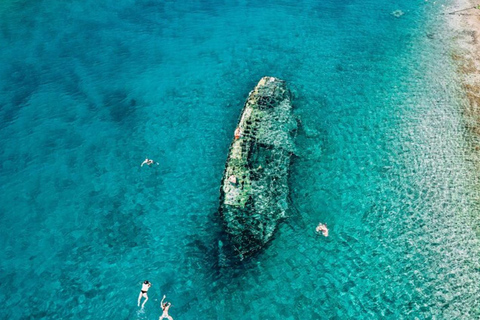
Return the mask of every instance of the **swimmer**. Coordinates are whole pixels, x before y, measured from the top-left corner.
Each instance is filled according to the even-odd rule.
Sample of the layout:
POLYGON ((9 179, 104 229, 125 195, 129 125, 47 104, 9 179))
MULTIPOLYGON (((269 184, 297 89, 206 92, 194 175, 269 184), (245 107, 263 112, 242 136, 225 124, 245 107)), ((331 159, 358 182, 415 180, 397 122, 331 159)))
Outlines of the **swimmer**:
POLYGON ((237 127, 234 134, 235 138, 236 139, 240 139, 238 138, 242 137, 242 135, 241 128, 239 127, 237 127))
POLYGON ((166 297, 166 295, 164 295, 161 301, 161 307, 163 311, 163 313, 159 318, 159 320, 161 320, 165 318, 171 320, 173 320, 174 319, 170 316, 169 316, 168 312, 171 305, 171 303, 169 302, 163 302, 166 297))
POLYGON ((142 285, 142 288, 138 298, 138 306, 140 306, 141 298, 144 297, 145 299, 142 305, 142 309, 143 308, 145 304, 148 300, 148 297, 147 292, 149 288, 150 288, 152 284, 147 280, 145 280, 142 285))
MULTIPOLYGON (((150 159, 146 158, 142 164, 141 165, 142 168, 144 164, 146 164, 150 166, 151 165, 155 162, 154 161, 150 159)), ((158 165, 158 161, 156 164, 158 165)))
POLYGON ((326 237, 328 237, 329 232, 327 226, 327 224, 326 224, 318 223, 320 224, 316 227, 316 231, 317 233, 322 232, 322 234, 326 237))

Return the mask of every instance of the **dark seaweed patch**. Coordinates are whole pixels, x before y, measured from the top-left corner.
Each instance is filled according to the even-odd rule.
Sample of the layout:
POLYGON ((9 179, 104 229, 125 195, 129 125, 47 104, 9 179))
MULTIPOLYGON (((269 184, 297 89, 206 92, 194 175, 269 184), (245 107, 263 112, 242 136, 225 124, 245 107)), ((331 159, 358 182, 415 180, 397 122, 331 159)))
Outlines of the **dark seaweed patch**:
POLYGON ((138 102, 134 99, 130 98, 127 92, 122 90, 115 90, 105 95, 104 100, 104 105, 108 110, 110 117, 113 122, 120 123, 129 123, 133 121, 135 116, 135 110, 138 102))

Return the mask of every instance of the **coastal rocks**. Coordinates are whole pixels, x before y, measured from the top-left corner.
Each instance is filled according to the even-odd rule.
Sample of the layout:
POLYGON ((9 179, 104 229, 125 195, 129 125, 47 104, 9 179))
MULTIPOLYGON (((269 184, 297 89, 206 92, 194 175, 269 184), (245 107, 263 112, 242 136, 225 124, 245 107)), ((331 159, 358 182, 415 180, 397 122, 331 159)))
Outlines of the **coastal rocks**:
POLYGON ((471 145, 473 163, 480 171, 480 160, 477 153, 480 149, 480 56, 480 23, 479 16, 480 12, 478 2, 471 0, 461 0, 453 2, 452 6, 446 9, 449 25, 453 32, 453 40, 455 40, 455 45, 451 53, 452 59, 457 66, 459 75, 468 103, 461 104, 463 107, 462 112, 467 131, 473 137, 468 140, 471 145))
POLYGON ((287 182, 291 155, 294 151, 293 139, 297 124, 293 117, 290 93, 284 81, 273 77, 264 77, 250 93, 245 105, 231 144, 221 185, 219 211, 231 243, 237 253, 243 258, 261 249, 271 238, 280 220, 285 217, 288 206, 288 186, 287 182))

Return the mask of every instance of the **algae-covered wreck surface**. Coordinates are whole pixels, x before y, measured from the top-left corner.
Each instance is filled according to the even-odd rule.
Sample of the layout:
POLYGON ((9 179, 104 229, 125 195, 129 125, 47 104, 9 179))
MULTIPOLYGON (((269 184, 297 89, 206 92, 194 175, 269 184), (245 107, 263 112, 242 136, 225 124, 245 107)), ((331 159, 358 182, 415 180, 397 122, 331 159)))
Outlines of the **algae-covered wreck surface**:
POLYGON ((288 175, 291 155, 294 151, 293 136, 297 125, 292 113, 291 96, 285 82, 273 77, 264 77, 250 93, 242 112, 230 149, 222 181, 220 200, 220 213, 232 244, 241 257, 248 255, 260 249, 272 236, 280 220, 285 217, 288 206, 288 175))

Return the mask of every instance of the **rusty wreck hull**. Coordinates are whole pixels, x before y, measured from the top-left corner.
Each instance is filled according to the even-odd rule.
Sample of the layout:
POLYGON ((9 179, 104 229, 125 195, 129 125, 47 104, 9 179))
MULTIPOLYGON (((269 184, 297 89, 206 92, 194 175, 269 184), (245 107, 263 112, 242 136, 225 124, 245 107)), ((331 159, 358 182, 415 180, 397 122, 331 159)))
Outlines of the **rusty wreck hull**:
POLYGON ((291 96, 285 82, 277 78, 264 76, 250 93, 244 106, 235 135, 230 147, 220 190, 220 206, 219 210, 224 223, 225 229, 236 252, 243 258, 259 250, 271 239, 281 219, 285 218, 288 207, 288 178, 291 156, 294 151, 293 138, 297 125, 292 112, 291 96))

